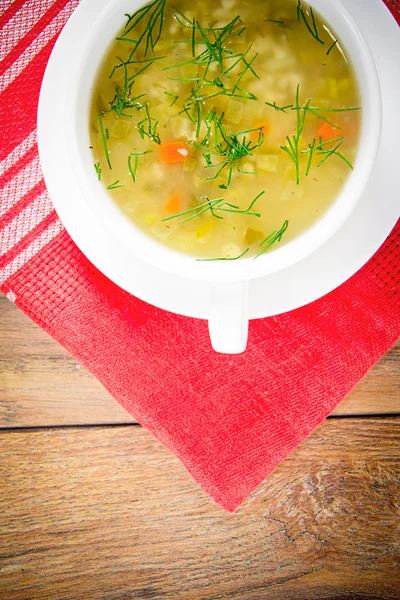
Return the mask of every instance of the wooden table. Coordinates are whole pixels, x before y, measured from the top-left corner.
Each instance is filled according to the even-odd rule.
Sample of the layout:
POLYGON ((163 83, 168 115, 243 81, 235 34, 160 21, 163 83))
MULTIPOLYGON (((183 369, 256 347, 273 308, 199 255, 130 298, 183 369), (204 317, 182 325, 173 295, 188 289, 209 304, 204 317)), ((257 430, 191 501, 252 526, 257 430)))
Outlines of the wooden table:
POLYGON ((0 301, 0 506, 0 598, 10 600, 124 599, 247 600, 287 600, 400 598, 400 570, 399 451, 400 395, 399 380, 400 344, 393 348, 338 406, 333 415, 260 486, 235 514, 228 514, 212 502, 196 485, 177 459, 136 423, 77 361, 1 296, 0 301))

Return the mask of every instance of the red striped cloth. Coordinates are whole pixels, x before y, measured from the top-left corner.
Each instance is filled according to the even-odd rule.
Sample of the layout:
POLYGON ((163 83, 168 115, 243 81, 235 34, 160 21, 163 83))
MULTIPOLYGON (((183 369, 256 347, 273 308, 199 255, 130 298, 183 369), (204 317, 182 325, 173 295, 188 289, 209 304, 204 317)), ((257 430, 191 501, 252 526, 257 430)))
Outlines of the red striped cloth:
MULTIPOLYGON (((398 227, 372 260, 346 284, 317 302, 287 314, 250 323, 248 351, 237 357, 217 355, 210 348, 206 323, 170 314, 146 304, 121 290, 96 270, 74 245, 58 219, 46 190, 38 159, 36 132, 37 101, 45 67, 58 34, 79 0, 0 0, 0 130, 2 134, 0 153, 0 287, 23 311, 61 343, 97 376, 123 406, 179 457, 199 484, 226 509, 233 510, 297 444, 319 424, 371 366, 397 339, 400 327, 398 308, 399 279, 396 275, 400 256, 398 227)), ((387 4, 399 20, 400 2, 393 0, 387 4)))

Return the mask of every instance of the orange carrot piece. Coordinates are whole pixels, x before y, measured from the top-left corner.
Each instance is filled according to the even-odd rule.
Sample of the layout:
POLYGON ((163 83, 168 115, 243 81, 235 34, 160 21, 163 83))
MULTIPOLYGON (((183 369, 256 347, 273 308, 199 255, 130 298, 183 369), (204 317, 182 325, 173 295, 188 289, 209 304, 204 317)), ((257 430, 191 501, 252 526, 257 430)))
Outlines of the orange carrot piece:
POLYGON ((251 139, 253 140, 257 140, 259 136, 259 131, 261 131, 264 135, 265 136, 270 132, 271 128, 271 126, 269 122, 265 121, 254 126, 254 129, 258 130, 256 131, 252 131, 250 135, 251 139))
POLYGON ((172 214, 178 213, 180 209, 180 197, 178 193, 175 193, 175 194, 171 196, 165 205, 165 211, 172 214))
POLYGON ((319 143, 319 139, 322 138, 322 141, 325 142, 336 138, 342 135, 341 131, 340 129, 333 126, 326 122, 323 122, 323 123, 317 132, 317 140, 319 143))
POLYGON ((160 148, 161 159, 163 163, 168 164, 179 163, 183 163, 188 153, 186 146, 183 142, 179 141, 170 141, 172 142, 167 142, 161 145, 160 148))

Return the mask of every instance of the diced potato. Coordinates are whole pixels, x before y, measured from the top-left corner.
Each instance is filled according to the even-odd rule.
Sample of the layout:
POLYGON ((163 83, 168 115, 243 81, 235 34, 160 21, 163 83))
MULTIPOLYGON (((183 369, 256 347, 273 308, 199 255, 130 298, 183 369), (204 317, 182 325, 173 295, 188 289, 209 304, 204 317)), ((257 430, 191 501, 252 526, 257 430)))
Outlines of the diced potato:
POLYGON ((337 99, 338 97, 338 83, 336 78, 330 77, 328 80, 329 90, 329 94, 332 99, 337 99))
POLYGON ((240 255, 243 251, 239 245, 235 244, 228 244, 223 247, 222 254, 221 256, 224 258, 234 258, 240 255))
POLYGON ((278 172, 278 166, 281 158, 277 155, 269 154, 264 155, 260 155, 256 156, 256 161, 258 169, 267 172, 278 172))
POLYGON ((159 216, 157 213, 151 212, 153 213, 148 213, 144 215, 144 218, 145 222, 149 225, 153 225, 158 219, 159 221, 159 216))
POLYGON ((172 132, 175 138, 184 138, 189 139, 194 138, 193 125, 188 118, 181 116, 177 116, 170 119, 172 120, 170 122, 172 132))
POLYGON ((230 123, 238 125, 242 119, 244 107, 243 103, 235 100, 230 100, 225 114, 225 120, 230 123))
POLYGON ((156 84, 151 87, 147 93, 154 102, 155 105, 157 101, 160 103, 162 103, 165 108, 169 107, 166 101, 166 96, 164 92, 167 91, 167 88, 163 86, 163 87, 157 84, 156 84))
POLYGON ((224 9, 227 10, 231 10, 236 3, 236 0, 221 0, 221 3, 224 9))
POLYGON ((241 165, 240 170, 245 172, 248 173, 255 173, 255 169, 253 163, 252 163, 248 161, 241 165))
POLYGON ((190 64, 183 65, 179 68, 182 77, 196 77, 197 71, 196 67, 193 64, 189 63, 190 64))
POLYGON ((213 224, 210 220, 200 225, 196 230, 195 234, 197 239, 200 240, 206 236, 211 230, 213 226, 213 224))
POLYGON ((250 227, 248 227, 245 232, 244 239, 245 244, 252 244, 257 242, 261 242, 264 239, 265 235, 263 231, 250 227))
POLYGON ((176 20, 172 22, 169 29, 169 32, 173 35, 177 33, 179 29, 179 26, 176 20))
POLYGON ((154 162, 149 170, 151 174, 151 179, 155 180, 160 181, 164 180, 165 174, 163 166, 156 162, 154 162))
POLYGON ((129 135, 131 128, 131 123, 124 119, 118 118, 113 124, 110 130, 110 136, 115 139, 125 139, 129 135))
POLYGON ((204 184, 204 179, 197 174, 196 173, 193 177, 192 181, 196 189, 200 189, 204 184))
POLYGON ((152 119, 156 120, 160 124, 164 124, 168 119, 176 116, 177 109, 174 106, 170 107, 168 103, 171 97, 167 97, 163 94, 164 97, 162 101, 163 103, 156 106, 150 110, 150 115, 152 119))
POLYGON ((288 182, 284 190, 281 198, 285 201, 290 200, 298 200, 302 198, 304 194, 304 190, 302 186, 298 185, 297 185, 295 180, 288 182))
POLYGON ((162 222, 160 219, 153 224, 152 224, 149 230, 153 235, 162 241, 164 241, 175 231, 179 224, 173 220, 162 222))
POLYGON ((195 168, 197 163, 195 159, 194 159, 189 156, 187 156, 184 161, 184 163, 183 167, 184 171, 191 171, 195 168))
POLYGON ((351 88, 351 82, 349 78, 342 78, 337 82, 338 88, 338 94, 340 95, 348 93, 348 92, 351 88))

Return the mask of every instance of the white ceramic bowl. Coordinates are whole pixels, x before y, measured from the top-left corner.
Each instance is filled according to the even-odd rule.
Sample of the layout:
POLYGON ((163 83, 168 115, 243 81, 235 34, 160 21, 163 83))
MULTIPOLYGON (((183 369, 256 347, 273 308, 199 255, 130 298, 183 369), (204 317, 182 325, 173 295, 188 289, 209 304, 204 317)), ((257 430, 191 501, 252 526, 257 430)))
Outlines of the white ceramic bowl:
POLYGON ((241 281, 262 276, 284 268, 302 259, 313 252, 331 237, 345 221, 358 202, 369 178, 378 150, 381 127, 381 100, 379 83, 373 59, 365 40, 347 11, 338 0, 313 0, 311 4, 317 10, 336 33, 352 62, 358 78, 362 102, 362 124, 359 150, 354 167, 341 193, 325 214, 311 227, 291 242, 276 248, 256 260, 249 258, 231 262, 202 262, 168 248, 149 237, 130 222, 109 196, 99 181, 93 168, 93 159, 90 149, 88 122, 91 97, 96 74, 110 43, 126 22, 125 13, 131 13, 145 3, 135 0, 113 0, 94 22, 87 36, 86 50, 81 57, 79 67, 74 69, 69 82, 69 98, 66 108, 68 153, 79 185, 85 198, 124 244, 138 256, 157 267, 184 277, 205 281, 224 282, 241 281))
POLYGON ((247 337, 247 295, 245 282, 285 268, 315 251, 334 234, 346 220, 356 205, 365 187, 372 169, 378 149, 381 127, 381 102, 379 82, 373 60, 364 38, 347 11, 338 0, 314 0, 310 3, 318 11, 339 37, 355 68, 361 93, 362 109, 362 122, 360 146, 354 167, 342 191, 330 208, 311 228, 294 240, 255 260, 248 258, 231 262, 202 262, 167 248, 146 235, 126 218, 98 181, 93 166, 93 158, 89 148, 90 144, 88 123, 91 95, 96 75, 109 44, 125 23, 124 13, 131 13, 145 3, 135 0, 112 0, 98 15, 94 9, 94 17, 87 35, 85 48, 79 58, 71 67, 68 84, 68 97, 65 106, 66 143, 69 166, 81 191, 83 199, 103 221, 111 233, 121 241, 129 251, 160 269, 186 278, 215 284, 214 291, 211 295, 210 316, 210 331, 214 347, 220 351, 237 352, 245 348, 247 337))

